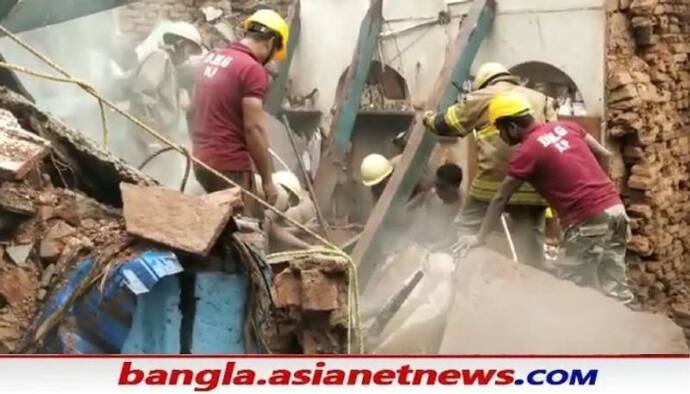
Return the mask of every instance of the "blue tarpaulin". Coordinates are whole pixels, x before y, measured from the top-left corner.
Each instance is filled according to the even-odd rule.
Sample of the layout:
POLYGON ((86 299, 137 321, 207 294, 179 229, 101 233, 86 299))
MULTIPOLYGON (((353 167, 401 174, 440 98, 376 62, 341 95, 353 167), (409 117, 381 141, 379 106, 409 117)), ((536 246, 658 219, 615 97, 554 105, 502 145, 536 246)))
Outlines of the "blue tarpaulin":
MULTIPOLYGON (((47 336, 41 351, 45 353, 82 354, 96 354, 119 353, 130 331, 137 304, 137 296, 147 293, 163 278, 180 273, 183 269, 174 253, 169 251, 149 250, 122 264, 110 273, 103 289, 96 285, 70 308, 58 328, 47 336)), ((41 322, 63 305, 81 281, 94 267, 92 259, 86 259, 72 272, 65 287, 45 305, 41 318, 41 322)))

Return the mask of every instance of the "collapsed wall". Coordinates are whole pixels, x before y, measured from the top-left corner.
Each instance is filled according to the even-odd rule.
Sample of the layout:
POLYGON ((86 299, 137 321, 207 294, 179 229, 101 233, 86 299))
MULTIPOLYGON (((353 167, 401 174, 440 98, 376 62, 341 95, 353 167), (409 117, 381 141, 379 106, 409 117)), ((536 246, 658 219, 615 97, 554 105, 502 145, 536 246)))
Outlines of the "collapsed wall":
MULTIPOLYGON (((635 285, 638 298, 644 307, 655 310, 674 311, 677 322, 682 324, 689 308, 688 283, 690 279, 690 133, 690 64, 688 57, 690 50, 690 3, 686 0, 621 0, 610 2, 608 57, 608 130, 616 156, 611 169, 612 175, 622 190, 628 212, 631 217, 632 238, 629 243, 630 275, 635 285)), ((685 320, 686 332, 690 337, 690 319, 685 320)))

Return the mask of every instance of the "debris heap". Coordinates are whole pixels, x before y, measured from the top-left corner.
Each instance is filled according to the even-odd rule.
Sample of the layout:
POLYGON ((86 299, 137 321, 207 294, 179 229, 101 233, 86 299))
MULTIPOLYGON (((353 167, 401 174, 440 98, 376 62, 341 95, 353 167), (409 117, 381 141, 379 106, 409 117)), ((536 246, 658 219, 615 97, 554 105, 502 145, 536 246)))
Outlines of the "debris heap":
MULTIPOLYGON (((617 154, 612 166, 612 175, 623 192, 625 204, 632 219, 633 235, 628 247, 633 257, 630 266, 630 274, 635 284, 639 299, 645 307, 656 310, 675 310, 679 324, 681 313, 687 313, 690 306, 687 285, 690 280, 690 158, 690 66, 688 58, 690 51, 690 4, 683 0, 610 1, 609 18, 608 100, 609 115, 608 122, 612 144, 617 154)), ((690 324, 686 324, 686 332, 690 338, 690 324)))

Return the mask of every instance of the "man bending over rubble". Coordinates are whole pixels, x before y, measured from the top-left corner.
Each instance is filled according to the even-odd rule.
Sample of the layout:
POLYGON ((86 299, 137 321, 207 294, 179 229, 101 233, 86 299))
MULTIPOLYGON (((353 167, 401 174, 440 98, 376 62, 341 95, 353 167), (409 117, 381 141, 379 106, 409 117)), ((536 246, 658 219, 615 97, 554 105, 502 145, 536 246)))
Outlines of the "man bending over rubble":
MULTIPOLYGON (((290 171, 278 171, 271 176, 278 189, 278 195, 274 207, 287 217, 307 227, 316 227, 316 213, 314 204, 308 193, 301 185, 299 179, 290 171)), ((264 228, 269 238, 269 251, 274 252, 286 250, 305 249, 312 247, 312 245, 299 236, 304 233, 272 210, 266 210, 264 217, 264 228)), ((260 198, 264 196, 259 193, 260 198)), ((257 183, 262 182, 257 179, 257 183)))
POLYGON ((507 92, 493 98, 489 107, 489 121, 499 129, 501 138, 511 146, 519 145, 512 154, 506 176, 497 195, 493 198, 478 234, 461 237, 456 248, 464 255, 469 249, 483 244, 491 228, 495 225, 513 193, 525 182, 529 182, 548 202, 556 211, 565 230, 563 246, 565 256, 556 263, 559 276, 583 286, 590 286, 607 295, 628 303, 634 298, 628 285, 625 262, 626 240, 628 232, 628 220, 624 206, 614 185, 602 168, 607 162, 611 153, 576 124, 568 122, 555 122, 541 123, 534 119, 530 102, 518 92, 507 92))
MULTIPOLYGON (((273 59, 281 60, 286 58, 289 31, 286 21, 273 10, 261 9, 244 21, 245 35, 240 41, 211 53, 205 58, 203 70, 198 76, 193 109, 192 143, 194 155, 204 162, 246 189, 252 189, 254 165, 262 180, 262 190, 268 203, 275 203, 278 192, 272 178, 273 167, 268 148, 266 117, 263 108, 263 100, 268 90, 269 80, 265 65, 273 59)), ((208 193, 230 187, 227 183, 201 167, 195 166, 194 171, 198 181, 208 193)))

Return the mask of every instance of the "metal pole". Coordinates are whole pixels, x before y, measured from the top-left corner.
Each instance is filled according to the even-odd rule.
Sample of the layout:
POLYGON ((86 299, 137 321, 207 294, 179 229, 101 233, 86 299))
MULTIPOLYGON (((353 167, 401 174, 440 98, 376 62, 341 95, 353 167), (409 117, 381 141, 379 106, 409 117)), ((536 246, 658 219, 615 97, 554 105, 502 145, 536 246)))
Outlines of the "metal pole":
POLYGON ((316 213, 320 226, 323 230, 326 237, 329 241, 332 240, 329 228, 318 203, 311 179, 305 168, 302 158, 298 150, 294 135, 294 132, 291 127, 287 117, 284 113, 282 117, 287 133, 298 163, 298 165, 303 176, 309 193, 315 208, 316 213))
POLYGON ((513 257, 513 261, 517 263, 519 262, 514 243, 510 232, 508 226, 505 213, 504 212, 501 216, 501 222, 508 241, 511 252, 513 257))

